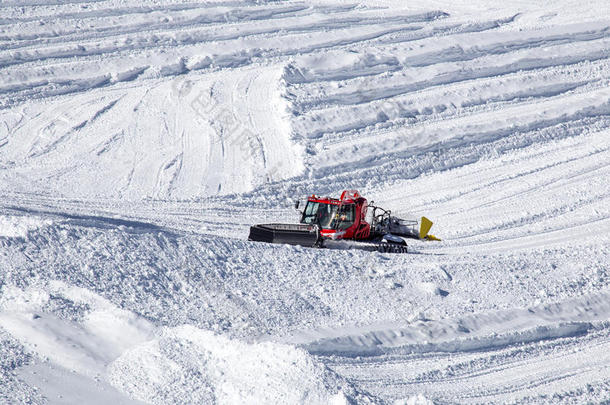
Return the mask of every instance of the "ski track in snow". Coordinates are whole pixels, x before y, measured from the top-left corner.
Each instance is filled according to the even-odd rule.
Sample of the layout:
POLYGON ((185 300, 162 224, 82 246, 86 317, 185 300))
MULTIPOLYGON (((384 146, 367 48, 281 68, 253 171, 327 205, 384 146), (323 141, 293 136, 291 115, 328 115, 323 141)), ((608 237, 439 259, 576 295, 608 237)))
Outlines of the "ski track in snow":
POLYGON ((398 1, 346 2, 141 1, 62 1, 10 0, 0 7, 0 403, 79 403, 94 396, 99 403, 348 403, 602 403, 610 401, 610 290, 610 85, 610 10, 603 0, 584 5, 571 0, 542 5, 434 1, 405 5, 398 1), (351 188, 398 214, 431 217, 440 243, 412 241, 409 256, 264 245, 245 241, 252 223, 297 221, 291 198, 315 194, 334 195, 351 188))

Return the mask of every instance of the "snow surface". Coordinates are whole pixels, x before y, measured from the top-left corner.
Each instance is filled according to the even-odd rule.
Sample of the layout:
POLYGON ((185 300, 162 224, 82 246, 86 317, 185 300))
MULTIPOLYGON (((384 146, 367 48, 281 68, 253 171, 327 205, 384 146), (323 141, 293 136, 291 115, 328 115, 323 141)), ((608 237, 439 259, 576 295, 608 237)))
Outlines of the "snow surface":
POLYGON ((418 404, 445 403, 610 403, 610 4, 606 1, 418 1, 376 0, 363 3, 336 0, 307 2, 130 0, 66 1, 11 0, 0 3, 0 403, 245 403, 418 404), (297 221, 291 200, 311 194, 334 195, 352 188, 399 215, 430 217, 441 242, 411 242, 408 256, 269 245, 246 241, 251 223, 297 221))

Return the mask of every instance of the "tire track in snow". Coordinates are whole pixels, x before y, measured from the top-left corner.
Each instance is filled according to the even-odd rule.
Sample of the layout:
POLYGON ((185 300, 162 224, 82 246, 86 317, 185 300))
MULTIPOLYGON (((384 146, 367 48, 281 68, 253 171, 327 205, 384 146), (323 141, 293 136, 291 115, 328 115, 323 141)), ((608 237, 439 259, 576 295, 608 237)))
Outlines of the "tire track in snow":
MULTIPOLYGON (((165 63, 158 66, 159 60, 151 59, 146 52, 140 55, 141 62, 135 67, 124 68, 117 74, 107 74, 97 70, 94 77, 90 73, 81 79, 63 78, 62 73, 72 78, 75 72, 82 74, 92 66, 86 61, 99 62, 100 55, 105 55, 106 63, 114 70, 113 63, 125 60, 127 56, 134 58, 133 49, 131 45, 121 51, 116 45, 112 44, 105 47, 95 44, 96 48, 88 51, 80 45, 74 45, 74 50, 63 50, 59 54, 51 52, 52 58, 77 58, 76 62, 61 61, 54 64, 49 62, 48 58, 39 60, 44 62, 44 69, 37 74, 41 79, 18 84, 14 83, 0 87, 0 93, 11 94, 10 104, 22 101, 26 98, 46 97, 91 89, 93 87, 106 86, 120 81, 133 80, 134 76, 128 73, 135 69, 140 73, 147 69, 159 71, 161 75, 171 75, 182 74, 189 70, 205 69, 211 65, 220 68, 233 68, 252 63, 252 59, 264 56, 269 58, 286 57, 300 53, 315 52, 338 45, 344 46, 386 34, 382 32, 373 32, 373 34, 356 34, 356 38, 351 30, 344 33, 348 39, 341 39, 331 43, 325 41, 326 34, 322 31, 315 33, 319 38, 316 45, 278 50, 241 50, 235 53, 225 54, 212 50, 203 50, 194 42, 189 40, 187 45, 175 46, 175 40, 170 38, 166 46, 176 52, 180 49, 181 53, 175 53, 175 57, 164 55, 165 63), (204 63, 195 55, 192 61, 186 54, 198 55, 203 52, 215 54, 213 60, 204 63), (49 79, 49 72, 53 68, 57 79, 49 79), (107 56, 107 51, 114 54, 107 56)), ((241 49, 243 33, 235 35, 238 46, 227 44, 223 49, 241 49)), ((32 67, 28 61, 19 68, 26 68, 33 72, 39 69, 36 61, 32 67)), ((155 39, 143 48, 158 48, 163 46, 155 39)), ((2 73, 10 78, 13 69, 9 68, 2 73)), ((221 49, 218 43, 212 42, 212 49, 221 49)), ((285 43, 296 43, 303 42, 296 39, 285 43)))
MULTIPOLYGON (((297 22, 286 21, 287 26, 278 26, 274 24, 267 28, 250 27, 252 22, 227 24, 227 16, 222 12, 215 21, 211 32, 200 31, 207 28, 200 23, 194 22, 167 28, 164 23, 157 29, 151 29, 151 23, 146 23, 125 32, 115 29, 106 36, 91 36, 71 38, 62 36, 57 42, 65 46, 71 44, 72 48, 61 48, 55 51, 47 49, 54 41, 44 41, 44 46, 39 49, 34 45, 11 52, 9 47, 5 50, 9 54, 0 59, 0 68, 2 68, 45 60, 47 66, 54 59, 65 59, 73 57, 88 57, 102 54, 107 56, 119 52, 152 49, 162 46, 176 47, 182 45, 188 45, 211 42, 225 42, 250 37, 266 37, 279 34, 286 36, 291 33, 301 33, 344 30, 356 26, 377 27, 382 22, 392 22, 399 27, 408 27, 413 23, 430 21, 436 14, 413 15, 369 18, 365 16, 356 19, 351 13, 343 18, 344 10, 335 11, 340 15, 332 18, 326 16, 325 10, 312 9, 305 16, 291 17, 280 17, 280 19, 297 18, 297 22), (88 50, 85 45, 98 44, 104 39, 112 45, 88 50), (127 44, 117 45, 117 38, 134 33, 127 44), (299 20, 316 15, 318 22, 305 21, 299 24, 299 20), (185 28, 193 31, 189 36, 185 28)), ((273 19, 261 12, 261 21, 273 23, 273 19)), ((33 44, 38 44, 41 42, 38 38, 33 44)), ((278 14, 285 14, 279 9, 278 14)), ((305 49, 299 53, 307 53, 305 49)), ((376 36, 384 35, 377 32, 376 36)), ((253 18, 253 23, 259 20, 253 18)), ((409 29, 421 28, 417 26, 409 29)), ((361 41, 356 38, 355 42, 361 41)))
MULTIPOLYGON (((449 63, 439 68, 431 69, 429 75, 426 69, 404 69, 400 71, 388 74, 381 74, 378 79, 368 79, 366 86, 349 86, 345 93, 334 92, 321 97, 303 101, 293 102, 295 112, 300 113, 336 105, 358 105, 423 90, 432 87, 451 85, 462 82, 500 77, 513 73, 531 71, 546 68, 554 68, 579 64, 583 62, 604 61, 608 59, 607 49, 608 45, 608 37, 601 40, 594 40, 590 47, 583 47, 574 52, 569 52, 569 56, 564 56, 567 52, 560 48, 564 45, 557 46, 557 54, 562 56, 547 58, 538 58, 527 55, 518 60, 513 59, 502 65, 489 65, 490 62, 497 62, 497 58, 482 60, 473 61, 472 66, 459 66, 449 63)), ((533 52, 536 48, 524 51, 533 52)))
MULTIPOLYGON (((472 116, 492 110, 498 110, 516 104, 533 104, 552 97, 559 97, 571 94, 588 92, 597 88, 605 87, 606 83, 595 79, 586 79, 578 81, 564 81, 550 84, 540 83, 522 83, 527 89, 493 94, 483 92, 476 98, 470 98, 463 93, 476 91, 481 87, 489 88, 497 85, 500 90, 506 84, 513 86, 523 74, 518 74, 514 78, 510 73, 508 79, 501 76, 485 80, 469 81, 455 85, 428 88, 354 106, 334 106, 311 110, 299 115, 293 119, 293 126, 296 133, 305 134, 307 138, 324 138, 325 144, 348 143, 351 139, 360 137, 363 131, 374 131, 381 136, 385 132, 394 131, 401 126, 446 120, 467 116, 472 116)), ((561 74, 557 74, 557 81, 561 80, 561 74)))
MULTIPOLYGON (((227 14, 228 11, 227 6, 235 13, 234 18, 242 17, 249 18, 257 14, 248 15, 237 13, 234 11, 249 10, 247 11, 260 10, 265 10, 266 8, 251 6, 244 7, 244 3, 239 1, 224 1, 226 2, 203 3, 171 4, 158 5, 151 2, 147 5, 143 4, 138 7, 131 7, 123 6, 75 12, 62 12, 55 9, 50 10, 46 15, 41 12, 34 16, 18 17, 0 19, 0 26, 20 23, 35 22, 43 18, 48 18, 53 21, 72 20, 90 20, 98 23, 108 17, 133 17, 134 14, 151 14, 155 12, 173 12, 177 13, 186 11, 223 9, 223 14, 227 14)), ((291 6, 290 11, 295 12, 305 10, 307 6, 301 5, 299 10, 299 6, 291 6)), ((270 10, 285 10, 289 8, 276 6, 270 10)), ((28 10, 29 12, 41 10, 43 7, 37 7, 32 10, 28 10)), ((334 10, 334 7, 320 7, 321 9, 334 10)))
POLYGON ((597 98, 591 97, 590 93, 572 95, 568 98, 550 99, 538 104, 537 108, 543 110, 545 114, 532 113, 529 106, 518 104, 502 110, 485 112, 475 115, 476 121, 471 117, 464 116, 451 120, 443 120, 433 124, 429 123, 418 124, 387 135, 381 142, 376 133, 368 137, 362 136, 348 148, 341 144, 326 146, 322 152, 313 157, 311 164, 316 167, 315 173, 316 177, 323 177, 328 174, 352 170, 354 164, 364 167, 373 155, 378 164, 382 162, 424 153, 455 148, 462 146, 489 143, 516 133, 524 133, 536 131, 585 118, 606 117, 610 115, 610 101, 602 88, 597 98), (354 155, 356 150, 365 150, 366 154, 354 155), (571 105, 573 110, 566 109, 566 104, 571 105), (586 107, 582 102, 592 103, 586 107))
MULTIPOLYGON (((255 37, 291 33, 304 33, 360 26, 378 25, 383 22, 419 23, 428 21, 430 17, 426 14, 420 16, 414 15, 379 17, 367 15, 363 12, 357 17, 350 11, 352 7, 335 8, 331 7, 321 7, 282 8, 277 6, 273 8, 260 8, 258 13, 248 10, 252 14, 229 15, 224 11, 206 21, 201 17, 195 17, 179 23, 175 21, 160 23, 143 23, 135 26, 116 29, 116 22, 112 21, 107 27, 102 27, 92 32, 84 32, 77 30, 72 33, 61 33, 53 32, 53 37, 41 41, 42 35, 32 35, 32 40, 17 40, 9 37, 0 40, 10 41, 3 50, 36 51, 42 41, 47 46, 51 44, 90 41, 98 41, 133 34, 161 37, 165 36, 170 39, 174 39, 173 45, 183 44, 174 34, 180 34, 185 38, 190 31, 194 35, 199 31, 207 30, 206 35, 199 34, 201 42, 225 41, 245 37, 255 37), (277 27, 280 21, 282 26, 277 27), (332 19, 327 16, 333 15, 332 19)), ((422 27, 414 26, 414 30, 422 27)))
POLYGON ((557 304, 553 307, 539 307, 521 311, 513 310, 504 314, 470 315, 472 322, 455 320, 442 321, 449 324, 439 328, 432 325, 439 321, 421 322, 402 330, 398 328, 336 338, 319 339, 305 345, 332 369, 352 382, 387 401, 396 400, 407 393, 421 392, 430 398, 442 401, 458 399, 462 402, 489 402, 513 400, 531 395, 540 396, 547 392, 559 392, 602 381, 610 367, 608 361, 607 321, 594 327, 568 323, 558 324, 547 330, 541 326, 550 321, 575 319, 578 323, 588 319, 607 319, 610 308, 607 293, 557 304), (497 346, 487 347, 484 339, 477 343, 481 328, 494 331, 492 340, 497 346), (441 335, 424 333, 421 337, 415 332, 420 328, 427 328, 441 335), (452 333, 470 337, 456 342, 452 333), (522 330, 536 324, 532 336, 522 330), (514 322, 520 325, 520 329, 508 325, 514 322), (580 359, 584 357, 589 360, 584 365, 580 359), (503 330, 511 330, 506 337, 503 330), (477 320, 479 316, 490 318, 477 320))

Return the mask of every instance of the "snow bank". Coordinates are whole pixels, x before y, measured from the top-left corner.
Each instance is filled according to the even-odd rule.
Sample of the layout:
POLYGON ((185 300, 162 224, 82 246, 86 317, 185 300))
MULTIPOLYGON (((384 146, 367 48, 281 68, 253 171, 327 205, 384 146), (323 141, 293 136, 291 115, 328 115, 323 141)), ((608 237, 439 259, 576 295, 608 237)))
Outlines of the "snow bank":
MULTIPOLYGON (((346 335, 318 339, 304 346, 309 352, 330 355, 353 356, 377 356, 383 354, 445 352, 452 353, 491 349, 551 339, 584 335, 594 327, 594 323, 607 320, 610 313, 610 293, 600 293, 549 305, 542 305, 525 309, 515 309, 469 315, 461 318, 437 320, 419 320, 407 326, 355 332, 351 329, 346 335)), ((432 286, 432 283, 421 283, 432 286)))
POLYGON ((338 380, 328 369, 317 363, 303 350, 291 346, 268 342, 250 344, 220 336, 188 325, 163 329, 158 338, 132 348, 112 363, 109 368, 109 378, 114 385, 136 399, 156 404, 177 403, 224 403, 228 404, 247 403, 270 404, 274 403, 307 404, 347 403, 347 398, 328 380, 338 380))

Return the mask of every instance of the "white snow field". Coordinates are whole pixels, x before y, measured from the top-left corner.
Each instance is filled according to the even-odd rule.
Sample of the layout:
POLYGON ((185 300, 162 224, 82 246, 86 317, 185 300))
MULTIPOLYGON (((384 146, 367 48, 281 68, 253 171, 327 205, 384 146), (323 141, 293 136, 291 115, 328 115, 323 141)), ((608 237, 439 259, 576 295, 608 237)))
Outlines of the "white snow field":
POLYGON ((5 404, 243 404, 610 403, 610 3, 606 0, 507 1, 347 1, 7 0, 0 2, 0 403, 5 404), (250 224, 299 221, 291 201, 312 194, 338 196, 343 189, 354 189, 397 214, 431 217, 439 242, 411 241, 409 255, 271 245, 246 241, 250 224))

